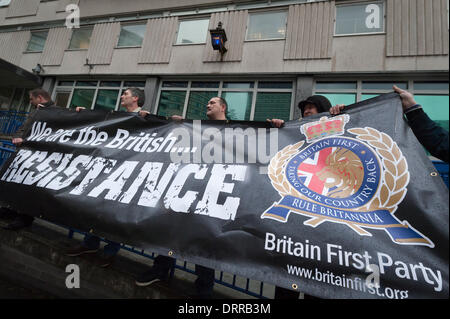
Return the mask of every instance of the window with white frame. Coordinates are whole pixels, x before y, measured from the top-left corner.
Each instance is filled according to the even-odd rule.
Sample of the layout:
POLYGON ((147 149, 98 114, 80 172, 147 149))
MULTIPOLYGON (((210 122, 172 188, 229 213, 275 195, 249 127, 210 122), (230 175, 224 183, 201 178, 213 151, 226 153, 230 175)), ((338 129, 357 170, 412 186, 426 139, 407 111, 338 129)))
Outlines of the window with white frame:
POLYGON ((79 106, 84 107, 87 109, 106 110, 120 110, 120 97, 125 89, 132 87, 137 87, 144 90, 145 81, 115 80, 80 80, 76 81, 70 80, 59 80, 53 98, 57 106, 63 107, 74 108, 79 106))
POLYGON ((117 47, 141 47, 142 43, 145 36, 146 28, 146 23, 138 23, 136 24, 122 24, 119 38, 118 42, 117 47))
POLYGON ((349 105, 364 100, 375 97, 383 93, 393 92, 393 84, 412 93, 416 102, 420 104, 431 119, 447 130, 449 129, 449 82, 430 82, 409 80, 391 81, 373 81, 357 80, 355 81, 342 81, 338 82, 326 81, 316 81, 315 85, 314 94, 322 95, 328 98, 332 105, 341 104, 349 105))
POLYGON ((346 4, 336 5, 335 35, 349 35, 356 34, 379 33, 384 32, 384 2, 380 1, 372 2, 346 4))
POLYGON ((258 12, 249 14, 249 17, 247 29, 246 40, 256 40, 279 39, 284 39, 286 33, 287 13, 286 11, 276 12, 268 11, 270 12, 258 12))
POLYGON ((207 17, 206 19, 186 20, 180 21, 177 36, 176 44, 191 44, 206 43, 207 36, 208 32, 209 19, 207 17))
POLYGON ((227 118, 234 120, 243 120, 264 121, 269 118, 277 118, 287 120, 291 118, 293 86, 292 81, 244 81, 240 82, 234 81, 162 81, 159 94, 157 114, 163 116, 180 115, 188 119, 196 120, 194 119, 206 120, 206 106, 208 102, 212 97, 219 96, 225 99, 228 105, 227 118))

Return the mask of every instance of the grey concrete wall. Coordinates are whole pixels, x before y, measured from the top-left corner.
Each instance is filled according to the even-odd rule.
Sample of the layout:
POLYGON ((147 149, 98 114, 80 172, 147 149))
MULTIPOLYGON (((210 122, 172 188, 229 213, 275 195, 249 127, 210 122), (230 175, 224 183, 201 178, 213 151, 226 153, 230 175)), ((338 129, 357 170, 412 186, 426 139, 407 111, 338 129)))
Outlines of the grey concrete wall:
MULTIPOLYGON (((66 18, 67 14, 66 12, 57 12, 59 2, 65 0, 58 0, 60 1, 38 2, 38 6, 37 11, 32 11, 35 12, 31 15, 23 15, 25 13, 30 14, 30 10, 24 10, 22 14, 21 13, 19 17, 20 10, 18 14, 11 15, 10 8, 9 6, 0 8, 0 26, 7 26, 20 25, 28 23, 36 23, 48 21, 62 20, 66 18)), ((34 4, 36 1, 32 0, 34 4)), ((25 2, 25 7, 27 5, 25 2)), ((28 2, 28 0, 24 1, 28 2)))
MULTIPOLYGON (((242 61, 238 62, 203 62, 204 45, 173 45, 169 64, 154 63, 140 64, 139 61, 141 52, 141 48, 128 48, 114 49, 110 65, 96 65, 89 73, 89 68, 85 64, 88 50, 65 51, 61 66, 45 66, 46 75, 130 75, 134 74, 139 75, 206 75, 219 74, 223 75, 262 74, 290 75, 304 73, 378 72, 400 72, 443 71, 449 68, 448 56, 385 57, 385 35, 366 35, 364 36, 342 37, 334 37, 332 55, 331 59, 289 60, 283 60, 285 40, 269 41, 245 42, 243 46, 242 61)), ((19 64, 24 69, 31 70, 37 54, 24 54, 19 64)))
MULTIPOLYGON (((185 45, 175 45, 177 17, 148 19, 149 31, 141 48, 115 48, 116 43, 107 43, 108 50, 104 51, 106 35, 95 37, 95 31, 91 39, 90 50, 67 51, 69 32, 55 32, 64 28, 50 28, 47 44, 38 59, 45 67, 46 75, 126 75, 130 74, 164 76, 169 75, 181 76, 204 75, 240 75, 244 74, 265 75, 295 75, 309 73, 323 73, 368 72, 372 73, 442 71, 449 70, 448 51, 442 50, 448 46, 448 28, 442 28, 444 12, 436 9, 427 15, 427 21, 436 20, 436 25, 442 27, 425 29, 433 36, 433 47, 441 49, 411 56, 410 49, 407 55, 401 55, 397 47, 407 43, 396 35, 392 20, 404 19, 390 0, 386 10, 396 10, 387 14, 386 34, 343 36, 332 36, 331 24, 325 30, 316 23, 316 34, 323 34, 308 51, 316 54, 308 55, 300 54, 297 49, 305 47, 304 38, 292 36, 304 31, 296 21, 308 12, 322 18, 327 16, 329 21, 333 15, 335 1, 291 5, 285 8, 289 13, 286 39, 267 41, 244 41, 245 28, 243 22, 239 24, 241 32, 236 33, 234 24, 228 28, 229 40, 226 45, 229 50, 222 61, 205 57, 212 52, 209 36, 205 44, 185 45), (87 56, 92 60, 93 52, 100 62, 91 70, 85 64, 87 56), (168 22, 170 27, 161 28, 161 32, 149 32, 157 29, 158 21, 168 22)), ((106 15, 111 19, 117 11, 127 13, 142 10, 194 9, 203 5, 225 5, 225 1, 192 0, 188 1, 138 0, 131 1, 107 0, 90 1, 79 0, 80 9, 92 16, 106 15)), ((0 33, 0 40, 13 42, 12 37, 7 34, 23 34, 19 41, 14 38, 14 43, 21 43, 20 47, 3 45, 6 49, 0 49, 0 58, 14 59, 14 63, 29 71, 33 68, 36 55, 24 54, 23 51, 29 37, 29 30, 4 34, 0 33)), ((60 18, 56 12, 63 0, 40 3, 36 16, 46 20, 60 18)), ((18 18, 29 23, 34 21, 32 17, 16 18, 6 18, 5 8, 0 8, 0 25, 2 19, 8 23, 18 18)), ((402 24, 402 32, 410 38, 415 24, 409 23, 409 33, 402 24)), ((114 22, 114 35, 108 38, 117 40, 119 22, 114 22)), ((416 4, 423 0, 403 0, 409 4, 416 4)), ((247 16, 247 10, 227 12, 221 15, 243 12, 247 16)), ((442 4, 442 0, 432 0, 434 4, 442 4)), ((211 14, 212 22, 217 14, 211 14)))
MULTIPOLYGON (((117 0, 62 0, 38 3, 40 0, 18 0, 22 2, 33 1, 33 4, 39 4, 36 9, 33 5, 30 12, 30 6, 19 8, 19 14, 21 9, 28 16, 20 16, 16 13, 10 15, 10 6, 0 8, 0 25, 7 26, 18 25, 26 23, 36 23, 48 21, 63 20, 67 17, 68 13, 64 11, 65 6, 70 3, 78 3, 80 10, 81 18, 86 18, 112 15, 119 16, 125 13, 138 13, 140 14, 152 12, 162 12, 170 10, 174 11, 181 10, 200 8, 207 6, 226 6, 235 3, 246 2, 237 0, 232 1, 222 0, 185 0, 181 1, 177 0, 133 0, 129 1, 117 0)), ((15 13, 17 11, 16 6, 13 7, 15 13)))

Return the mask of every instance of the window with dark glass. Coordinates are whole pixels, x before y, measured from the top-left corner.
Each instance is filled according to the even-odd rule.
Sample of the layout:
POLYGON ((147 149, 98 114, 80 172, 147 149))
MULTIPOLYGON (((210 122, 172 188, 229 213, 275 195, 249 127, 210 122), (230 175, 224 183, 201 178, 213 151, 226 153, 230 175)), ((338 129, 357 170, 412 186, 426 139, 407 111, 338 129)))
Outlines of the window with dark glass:
POLYGON ((70 92, 66 92, 60 91, 61 92, 56 92, 55 98, 55 102, 56 106, 58 106, 62 108, 66 108, 68 104, 70 96, 70 92))
POLYGON ((281 119, 286 121, 289 120, 290 114, 292 93, 262 92, 258 92, 256 100, 254 119, 254 121, 264 121, 267 119, 281 119))
POLYGON ((169 117, 173 115, 182 115, 186 96, 186 91, 162 91, 160 97, 158 108, 158 115, 169 117))
POLYGON ((96 89, 74 89, 72 99, 70 104, 70 108, 83 107, 87 109, 91 109, 96 89))
POLYGON ((131 87, 136 87, 142 89, 145 87, 145 81, 133 80, 117 80, 113 79, 109 80, 89 80, 83 79, 78 81, 66 80, 58 80, 55 92, 55 96, 54 98, 57 105, 61 107, 68 107, 72 108, 77 106, 81 106, 86 108, 99 110, 100 109, 109 111, 118 109, 120 105, 120 97, 124 89, 131 87))
POLYGON ((187 108, 186 118, 194 120, 207 120, 208 118, 206 115, 206 107, 210 99, 219 95, 217 91, 191 91, 189 97, 187 108))
POLYGON ((201 120, 207 120, 206 111, 206 107, 209 100, 214 97, 219 96, 225 99, 228 106, 226 115, 229 120, 243 120, 247 121, 251 120, 264 121, 269 118, 276 118, 289 120, 291 111, 293 86, 292 81, 189 81, 164 81, 161 86, 160 97, 158 105, 158 114, 166 116, 177 115, 184 115, 186 119, 201 120))
POLYGON ((94 109, 99 110, 104 110, 111 111, 115 110, 117 101, 119 97, 119 90, 105 90, 99 89, 97 95, 96 102, 94 106, 94 109))
POLYGON ((8 109, 10 105, 11 98, 13 94, 13 88, 1 87, 0 88, 0 109, 8 109))

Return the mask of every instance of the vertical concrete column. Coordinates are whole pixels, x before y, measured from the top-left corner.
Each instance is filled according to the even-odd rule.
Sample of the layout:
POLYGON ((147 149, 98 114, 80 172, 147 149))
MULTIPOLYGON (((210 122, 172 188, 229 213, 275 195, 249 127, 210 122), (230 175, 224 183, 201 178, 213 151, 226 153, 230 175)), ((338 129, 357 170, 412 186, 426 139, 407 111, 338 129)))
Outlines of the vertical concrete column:
POLYGON ((143 109, 153 113, 156 111, 156 101, 158 93, 159 85, 159 78, 155 77, 150 77, 146 79, 146 82, 144 90, 145 96, 145 103, 143 107, 143 109))
POLYGON ((297 82, 295 96, 295 101, 294 108, 293 119, 297 119, 301 117, 301 113, 299 108, 297 106, 299 102, 305 99, 313 94, 313 90, 314 78, 313 76, 301 76, 297 77, 297 82))
POLYGON ((55 85, 56 79, 53 77, 47 77, 43 79, 42 88, 43 89, 47 91, 51 95, 52 95, 55 85))

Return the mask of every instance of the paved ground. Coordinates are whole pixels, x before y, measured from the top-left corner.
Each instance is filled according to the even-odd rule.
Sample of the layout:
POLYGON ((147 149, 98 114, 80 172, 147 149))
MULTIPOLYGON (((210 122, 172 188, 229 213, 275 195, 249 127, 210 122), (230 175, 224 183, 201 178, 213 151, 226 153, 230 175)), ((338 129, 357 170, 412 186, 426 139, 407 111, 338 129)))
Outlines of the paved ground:
POLYGON ((0 276, 0 299, 55 299, 55 297, 45 292, 40 291, 29 287, 23 287, 16 284, 12 282, 7 278, 0 276))

